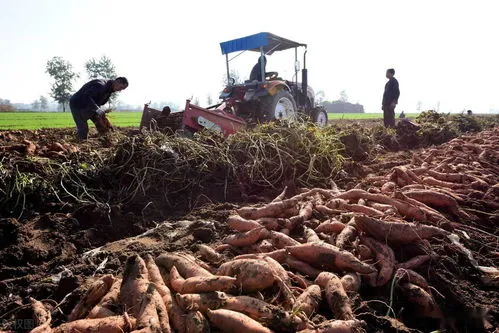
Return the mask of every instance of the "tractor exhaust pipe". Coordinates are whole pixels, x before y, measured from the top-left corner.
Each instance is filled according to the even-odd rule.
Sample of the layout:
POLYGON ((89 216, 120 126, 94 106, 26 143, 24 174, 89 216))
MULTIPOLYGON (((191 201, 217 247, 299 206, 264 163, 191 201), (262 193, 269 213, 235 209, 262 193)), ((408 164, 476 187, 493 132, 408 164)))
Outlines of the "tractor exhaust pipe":
POLYGON ((304 54, 302 74, 302 93, 305 98, 305 102, 307 100, 308 92, 308 70, 306 67, 306 56, 307 50, 305 50, 304 54))

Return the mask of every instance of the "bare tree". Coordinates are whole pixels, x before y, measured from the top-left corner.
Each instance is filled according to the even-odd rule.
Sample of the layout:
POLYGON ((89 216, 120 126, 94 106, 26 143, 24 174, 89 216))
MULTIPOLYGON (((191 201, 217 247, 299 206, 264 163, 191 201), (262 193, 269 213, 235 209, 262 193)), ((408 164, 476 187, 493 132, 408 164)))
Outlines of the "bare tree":
POLYGON ((419 112, 421 111, 422 107, 422 101, 418 101, 417 104, 416 110, 419 112))
POLYGON ((339 99, 340 101, 345 103, 348 102, 348 96, 345 90, 342 90, 340 93, 340 99, 339 99))

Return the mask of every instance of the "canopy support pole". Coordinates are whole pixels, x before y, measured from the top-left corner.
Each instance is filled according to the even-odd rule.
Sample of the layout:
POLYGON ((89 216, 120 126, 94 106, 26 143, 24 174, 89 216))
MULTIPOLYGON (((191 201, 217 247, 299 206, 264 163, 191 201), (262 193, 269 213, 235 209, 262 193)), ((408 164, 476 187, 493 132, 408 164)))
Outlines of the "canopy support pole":
POLYGON ((231 86, 230 77, 229 63, 228 54, 226 54, 226 62, 227 78, 227 85, 230 86, 231 86))
POLYGON ((264 50, 262 45, 260 48, 260 53, 261 61, 260 59, 261 68, 261 72, 262 82, 265 82, 265 69, 264 54, 264 50))

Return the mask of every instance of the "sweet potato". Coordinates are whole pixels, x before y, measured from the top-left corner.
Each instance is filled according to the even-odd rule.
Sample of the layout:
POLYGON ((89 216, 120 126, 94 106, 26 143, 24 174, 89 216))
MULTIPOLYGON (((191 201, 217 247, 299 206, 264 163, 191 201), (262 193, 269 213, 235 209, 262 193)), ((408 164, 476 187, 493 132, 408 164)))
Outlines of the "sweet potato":
POLYGON ((390 181, 390 182, 385 182, 381 188, 381 193, 386 194, 392 193, 396 187, 396 185, 395 183, 390 181))
POLYGON ((274 218, 268 217, 264 217, 257 220, 257 222, 262 226, 269 230, 276 230, 280 228, 280 225, 284 225, 285 224, 285 220, 281 218, 274 218))
POLYGON ((441 207, 449 209, 452 213, 459 214, 459 210, 457 202, 454 198, 446 194, 429 190, 414 190, 403 193, 408 197, 428 205, 439 208, 441 207))
POLYGON ((284 262, 285 261, 287 257, 287 253, 286 249, 280 249, 271 252, 263 253, 259 254, 261 253, 256 254, 256 253, 245 254, 234 257, 234 259, 257 259, 261 258, 262 259, 267 256, 271 258, 280 262, 284 262))
POLYGON ((186 313, 183 309, 177 302, 177 298, 175 297, 173 298, 172 299, 172 307, 170 311, 169 312, 169 318, 171 325, 175 332, 181 333, 182 332, 186 332, 186 324, 185 317, 186 313))
POLYGON ((408 282, 416 285, 420 287, 426 291, 427 293, 431 295, 431 292, 430 287, 428 283, 425 278, 416 272, 412 270, 408 269, 402 269, 398 268, 396 272, 394 276, 394 277, 399 283, 404 282, 408 282))
POLYGON ((211 293, 191 294, 176 294, 176 300, 177 304, 183 309, 187 311, 199 311, 205 314, 208 309, 217 309, 222 307, 226 305, 228 300, 229 296, 223 292, 209 292, 211 293))
POLYGON ((201 257, 210 263, 214 264, 218 264, 223 260, 223 256, 211 247, 205 244, 199 244, 198 247, 198 251, 201 257))
POLYGON ((297 245, 300 244, 300 243, 287 235, 283 234, 282 232, 272 231, 270 233, 270 239, 272 240, 272 244, 277 248, 281 249, 286 247, 287 246, 297 245))
POLYGON ((376 202, 369 201, 368 200, 367 205, 379 211, 385 212, 385 215, 388 211, 392 210, 396 210, 394 209, 396 208, 390 205, 378 203, 376 202))
POLYGON ((406 282, 401 285, 402 292, 406 297, 409 303, 417 307, 419 314, 424 317, 437 318, 442 318, 442 314, 440 309, 431 295, 422 288, 412 283, 406 282))
POLYGON ((155 262, 153 257, 149 253, 145 257, 145 261, 148 272, 149 281, 154 284, 165 304, 167 309, 170 310, 171 308, 171 301, 172 297, 170 289, 166 285, 162 277, 159 269, 155 262))
POLYGON ((382 243, 374 239, 365 236, 361 236, 360 240, 362 244, 367 246, 371 249, 374 254, 376 258, 376 265, 378 268, 378 275, 376 281, 376 286, 378 287, 382 286, 388 282, 391 278, 393 274, 394 270, 395 260, 395 256, 393 250, 389 246, 382 243))
POLYGON ((112 275, 105 275, 93 283, 87 291, 80 301, 75 307, 71 313, 68 318, 69 321, 72 321, 80 319, 85 318, 95 305, 97 305, 100 301, 107 293, 110 289, 115 280, 112 275))
POLYGON ((373 253, 370 248, 362 244, 358 244, 356 248, 356 251, 358 255, 358 258, 362 260, 365 260, 373 258, 373 253))
POLYGON ((423 179, 423 183, 427 185, 442 187, 452 189, 464 189, 470 186, 467 185, 449 182, 438 180, 432 177, 424 177, 423 179))
POLYGON ((225 291, 231 289, 234 285, 237 279, 229 276, 212 276, 208 277, 202 276, 193 277, 186 279, 181 278, 174 265, 171 270, 170 275, 172 283, 172 287, 178 292, 182 294, 191 293, 200 293, 218 291, 225 291))
MULTIPOLYGON (((144 331, 161 332, 164 327, 167 332, 171 332, 168 321, 166 324, 161 325, 160 322, 154 299, 154 294, 156 291, 153 283, 149 283, 146 292, 143 296, 138 311, 136 311, 137 315, 137 320, 136 325, 138 330, 144 329, 144 331)), ((166 313, 166 309, 164 312, 166 313)))
POLYGON ((329 220, 320 224, 315 230, 316 232, 329 234, 331 233, 338 234, 345 228, 345 224, 342 223, 336 220, 329 220))
POLYGON ((359 332, 361 328, 365 325, 365 322, 357 320, 334 320, 322 324, 320 328, 312 329, 307 329, 299 331, 298 333, 354 333, 359 332))
POLYGON ((405 222, 389 222, 380 220, 365 216, 354 216, 355 222, 358 229, 365 232, 376 239, 382 241, 408 244, 423 239, 431 238, 437 236, 444 236, 450 234, 449 232, 437 227, 405 222))
POLYGON ((415 269, 419 267, 432 259, 432 256, 428 255, 419 255, 410 259, 403 263, 400 263, 396 265, 397 268, 410 269, 415 269))
POLYGON ((285 198, 288 187, 289 186, 285 186, 282 192, 273 200, 271 201, 274 202, 278 202, 284 200, 284 198, 285 198))
POLYGON ((272 202, 262 207, 244 207, 236 211, 242 217, 247 219, 251 219, 255 220, 264 217, 275 217, 279 215, 279 213, 288 209, 292 208, 298 204, 299 200, 291 198, 286 200, 280 201, 272 202))
POLYGON ((227 221, 227 225, 230 229, 241 232, 244 232, 259 228, 263 227, 262 226, 261 224, 254 220, 250 220, 246 219, 243 218, 238 215, 232 215, 228 217, 227 221))
POLYGON ((322 242, 317 242, 315 243, 309 243, 292 246, 286 248, 293 256, 300 260, 302 260, 316 266, 340 270, 351 271, 367 274, 375 271, 373 267, 358 260, 354 255, 347 251, 343 251, 332 245, 322 242))
POLYGON ((269 231, 264 227, 259 227, 261 228, 253 229, 249 231, 227 236, 224 240, 224 242, 233 246, 247 246, 253 244, 257 241, 262 238, 267 238, 269 231))
POLYGON ((148 273, 145 262, 137 255, 129 257, 126 262, 122 283, 120 287, 119 299, 126 309, 131 313, 133 317, 137 318, 140 307, 144 296, 149 286, 148 273))
POLYGON ((49 333, 53 331, 50 327, 51 323, 51 315, 50 313, 41 302, 38 301, 33 298, 29 298, 31 303, 33 312, 33 317, 35 328, 30 333, 49 333))
POLYGON ((296 330, 304 326, 304 321, 297 316, 281 310, 279 307, 271 305, 264 301, 248 296, 237 296, 233 297, 229 297, 226 304, 221 308, 228 310, 240 312, 262 323, 266 326, 280 330, 284 327, 290 330, 296 330))
POLYGON ((201 267, 194 261, 190 260, 186 257, 176 254, 164 253, 156 258, 156 264, 164 267, 169 272, 174 265, 182 277, 189 278, 195 276, 210 276, 214 275, 207 270, 201 267))
POLYGON ((300 260, 297 259, 292 256, 287 256, 284 262, 292 269, 300 272, 306 275, 311 278, 315 278, 321 271, 300 260))
POLYGON ((186 325, 186 332, 189 333, 207 333, 211 332, 209 324, 206 318, 198 311, 191 311, 189 312, 188 312, 185 319, 186 325))
POLYGON ((307 228, 305 230, 305 237, 308 243, 309 242, 314 242, 321 241, 317 234, 315 233, 313 229, 307 228))
POLYGON ((266 253, 270 252, 274 250, 274 248, 273 244, 269 241, 265 239, 260 241, 256 243, 251 245, 244 248, 245 251, 251 253, 266 253))
POLYGON ((475 178, 466 174, 454 173, 443 173, 432 170, 428 170, 428 175, 438 180, 448 182, 461 183, 461 184, 474 182, 475 178))
POLYGON ((287 226, 289 230, 293 230, 299 225, 306 221, 307 221, 312 217, 313 211, 313 203, 311 202, 307 202, 301 206, 298 215, 293 217, 289 218, 289 225, 287 226))
POLYGON ((345 249, 352 246, 352 241, 356 238, 358 233, 354 223, 350 223, 352 222, 351 220, 345 227, 338 235, 336 238, 336 246, 340 249, 345 249))
POLYGON ((360 289, 361 279, 359 274, 357 273, 346 273, 345 275, 341 277, 341 282, 345 291, 348 292, 356 292, 360 289))
POLYGON ((125 313, 123 316, 116 316, 103 318, 89 319, 82 319, 66 323, 61 325, 56 328, 52 329, 52 333, 66 333, 70 332, 87 333, 95 332, 104 333, 121 333, 133 330, 136 324, 136 320, 125 313))
POLYGON ((227 276, 235 276, 237 279, 235 284, 239 286, 244 290, 249 292, 262 290, 271 286, 275 283, 277 277, 274 268, 269 263, 264 260, 252 259, 238 259, 222 264, 219 269, 216 275, 227 276))
POLYGON ((337 215, 341 213, 341 211, 336 209, 332 209, 324 205, 316 205, 316 210, 325 215, 332 216, 337 215))
POLYGON ((210 321, 215 326, 225 332, 233 332, 238 333, 242 332, 255 333, 271 333, 272 331, 260 324, 260 323, 241 313, 229 310, 221 309, 216 310, 208 310, 207 313, 210 321))
MULTIPOLYGON (((383 212, 377 210, 373 208, 362 205, 356 204, 348 204, 345 200, 339 199, 332 199, 327 205, 328 207, 333 209, 337 208, 343 210, 348 210, 348 211, 361 213, 370 216, 378 217, 383 216, 383 212)), ((359 200, 362 199, 361 197, 359 200)))
POLYGON ((113 284, 108 292, 100 301, 90 312, 87 318, 91 319, 92 318, 101 318, 113 316, 117 315, 116 310, 117 305, 119 298, 119 294, 120 288, 122 281, 121 279, 117 279, 113 284))
POLYGON ((314 284, 308 287, 297 299, 295 305, 294 303, 293 312, 297 312, 300 311, 304 312, 307 317, 310 317, 317 309, 322 299, 321 290, 319 286, 314 284))
POLYGON ((316 278, 315 282, 320 286, 324 288, 325 292, 326 299, 330 309, 333 313, 336 319, 345 320, 350 320, 354 319, 354 315, 351 306, 351 302, 343 287, 342 283, 339 277, 333 273, 327 272, 323 272, 316 278))
POLYGON ((387 204, 394 206, 400 214, 409 218, 419 221, 424 221, 426 217, 424 213, 419 207, 415 207, 408 203, 395 199, 389 197, 381 194, 373 194, 363 190, 359 189, 353 189, 338 195, 338 198, 349 200, 357 200, 361 198, 368 200, 373 201, 380 203, 387 204))

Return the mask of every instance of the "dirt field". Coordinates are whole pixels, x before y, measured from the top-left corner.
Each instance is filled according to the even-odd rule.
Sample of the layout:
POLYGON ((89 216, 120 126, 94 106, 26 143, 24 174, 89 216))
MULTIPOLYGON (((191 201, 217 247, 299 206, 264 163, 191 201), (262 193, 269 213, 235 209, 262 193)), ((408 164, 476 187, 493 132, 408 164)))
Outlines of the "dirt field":
MULTIPOLYGON (((84 143, 75 143, 71 129, 56 130, 0 132, 0 173, 2 177, 0 237, 0 328, 18 332, 31 330, 35 325, 28 297, 42 301, 51 313, 51 327, 63 324, 92 281, 105 274, 121 276, 128 258, 135 255, 187 252, 199 256, 198 244, 208 244, 214 248, 226 242, 226 237, 238 233, 227 226, 227 219, 242 207, 271 201, 287 185, 286 199, 301 192, 305 184, 315 184, 310 178, 301 178, 303 183, 293 184, 286 178, 272 178, 266 173, 265 178, 275 186, 253 182, 254 192, 241 185, 232 187, 228 176, 212 175, 205 179, 193 167, 189 177, 197 177, 198 183, 188 191, 199 191, 198 195, 186 198, 188 192, 182 188, 158 198, 153 186, 177 186, 172 182, 163 185, 157 175, 149 176, 137 173, 140 165, 147 165, 150 173, 159 168, 138 152, 142 147, 135 130, 129 129, 120 133, 134 142, 134 154, 120 156, 120 149, 130 151, 123 138, 100 139, 94 138, 84 143), (98 173, 111 155, 114 173, 98 173), (130 180, 126 177, 132 177, 155 183, 150 185, 130 180), (120 184, 121 189, 111 188, 104 192, 107 184, 120 184), (51 184, 44 183, 33 175, 50 180, 51 184), (119 165, 130 167, 121 175, 119 165), (133 199, 126 191, 138 192, 133 199), (121 181, 112 183, 112 174, 121 181), (58 170, 56 176, 47 170, 58 170), (112 198, 128 198, 121 202, 112 198)), ((427 332, 440 329, 450 332, 492 332, 499 325, 498 252, 498 143, 499 127, 478 133, 465 135, 441 146, 429 146, 408 150, 407 145, 414 144, 415 137, 404 137, 409 141, 396 141, 386 133, 377 137, 370 132, 370 142, 358 133, 341 136, 341 167, 334 172, 334 180, 339 188, 338 194, 355 188, 395 196, 397 191, 385 192, 383 185, 391 181, 397 189, 414 184, 430 190, 456 184, 452 191, 459 208, 459 214, 448 207, 432 206, 440 218, 438 222, 424 221, 460 235, 460 243, 470 251, 475 261, 471 260, 464 250, 444 237, 437 237, 428 242, 391 244, 396 262, 401 263, 415 256, 431 254, 431 259, 413 269, 429 283, 435 301, 443 315, 427 316, 396 285, 395 277, 382 286, 373 287, 363 281, 358 292, 348 293, 356 319, 365 323, 362 329, 368 332, 427 332), (421 181, 429 165, 441 168, 443 160, 448 174, 467 174, 476 178, 473 186, 455 179, 439 186, 408 179, 405 167, 420 173, 413 177, 421 181), (495 267, 495 273, 486 274, 479 267, 495 267)), ((327 219, 316 200, 326 199, 302 199, 314 201, 312 216, 289 235, 306 243, 302 233, 327 219)), ((322 302, 310 321, 317 324, 333 318, 326 302, 322 302)), ((254 252, 248 248, 234 246, 220 251, 226 260, 239 254, 254 252)), ((277 297, 274 288, 261 293, 265 300, 277 306, 283 306, 283 297, 277 297)), ((422 222, 399 213, 383 220, 422 222)), ((328 176, 321 165, 315 165, 314 177, 320 181, 328 176)), ((348 208, 337 208, 338 219, 357 214, 348 208)), ((156 163, 172 150, 179 153, 172 142, 171 147, 160 150, 163 157, 156 155, 156 163)), ((308 286, 314 279, 293 269, 308 286)), ((291 329, 277 326, 273 330, 287 332, 291 329)), ((295 292, 301 283, 292 282, 295 292)), ((239 178, 246 173, 234 171, 239 178)), ((323 187, 331 189, 331 185, 325 182, 323 187)), ((443 140, 436 134, 432 140, 443 140)), ((337 163, 329 158, 328 163, 337 163)))

